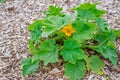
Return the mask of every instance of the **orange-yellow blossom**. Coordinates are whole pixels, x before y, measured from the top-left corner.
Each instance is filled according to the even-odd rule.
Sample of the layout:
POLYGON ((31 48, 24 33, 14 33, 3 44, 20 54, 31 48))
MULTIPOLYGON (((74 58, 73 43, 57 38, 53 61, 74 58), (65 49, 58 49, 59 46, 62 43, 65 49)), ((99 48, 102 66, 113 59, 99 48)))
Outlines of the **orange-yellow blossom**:
POLYGON ((71 33, 72 34, 76 31, 72 28, 72 24, 68 24, 68 25, 63 27, 61 31, 64 33, 65 33, 65 35, 69 37, 70 35, 71 37, 71 33))

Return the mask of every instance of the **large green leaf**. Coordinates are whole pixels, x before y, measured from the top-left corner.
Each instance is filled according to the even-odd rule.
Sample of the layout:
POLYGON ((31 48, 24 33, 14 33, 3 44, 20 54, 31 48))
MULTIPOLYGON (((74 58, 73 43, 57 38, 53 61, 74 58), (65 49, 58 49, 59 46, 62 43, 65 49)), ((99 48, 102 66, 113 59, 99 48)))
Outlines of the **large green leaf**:
POLYGON ((37 51, 36 57, 39 58, 39 59, 44 61, 44 65, 47 65, 49 63, 53 63, 58 61, 58 47, 59 46, 55 45, 55 40, 51 39, 49 39, 44 41, 40 44, 39 48, 38 53, 37 51))
POLYGON ((102 45, 100 45, 94 49, 96 50, 96 51, 102 54, 103 57, 107 59, 108 57, 109 59, 112 63, 114 65, 118 64, 117 63, 117 54, 115 50, 115 48, 113 44, 115 44, 113 42, 109 42, 109 43, 106 44, 106 43, 102 45))
POLYGON ((89 10, 97 7, 95 6, 100 3, 96 3, 92 4, 88 2, 87 3, 81 4, 76 8, 74 9, 80 9, 89 10))
POLYGON ((73 39, 80 41, 78 42, 84 42, 82 41, 86 40, 90 39, 94 36, 92 35, 96 33, 96 25, 93 23, 86 22, 86 23, 80 20, 78 20, 73 23, 73 27, 75 30, 76 31, 73 35, 73 39))
POLYGON ((35 60, 33 61, 31 57, 29 57, 27 58, 22 61, 22 75, 25 76, 29 74, 31 74, 35 72, 39 67, 39 60, 35 60))
POLYGON ((86 59, 87 57, 83 49, 81 49, 79 43, 77 41, 70 39, 68 40, 66 40, 64 44, 64 48, 62 49, 61 54, 64 60, 70 62, 70 63, 74 63, 75 64, 77 59, 86 59), (75 43, 75 44, 74 45, 74 43, 75 43))
POLYGON ((77 59, 86 59, 86 54, 83 52, 85 51, 79 48, 75 48, 77 49, 70 49, 66 50, 68 49, 63 49, 61 52, 61 54, 63 58, 65 61, 69 61, 71 63, 75 64, 77 59))
POLYGON ((62 9, 61 7, 53 6, 52 5, 48 7, 50 8, 46 11, 45 12, 46 16, 63 16, 65 15, 61 13, 62 9))
POLYGON ((103 31, 99 32, 97 35, 96 33, 95 39, 98 43, 102 43, 103 42, 107 39, 113 42, 114 42, 116 38, 112 31, 104 32, 103 31))
POLYGON ((103 74, 103 71, 102 73, 101 68, 105 67, 104 66, 104 63, 103 62, 98 56, 94 55, 95 56, 91 56, 87 61, 87 67, 89 71, 91 69, 94 73, 103 74))
POLYGON ((72 20, 73 16, 69 16, 71 15, 62 17, 54 16, 50 16, 43 20, 43 22, 42 22, 45 27, 42 34, 43 37, 46 37, 57 30, 59 30, 66 25, 67 25, 72 22, 72 20))
POLYGON ((97 25, 101 30, 106 32, 107 31, 108 31, 109 26, 105 19, 103 18, 98 18, 96 21, 97 25))
POLYGON ((78 17, 82 18, 83 19, 95 19, 96 17, 94 16, 96 15, 91 12, 92 11, 80 9, 76 12, 78 12, 78 17))
POLYGON ((69 39, 64 42, 64 47, 67 49, 73 49, 78 48, 82 46, 79 42, 73 39, 69 39))
POLYGON ((31 30, 31 39, 34 43, 35 42, 36 45, 39 40, 40 40, 42 32, 42 25, 41 20, 37 20, 35 21, 31 24, 28 26, 28 30, 31 30))
POLYGON ((31 32, 31 40, 35 42, 36 44, 39 40, 40 41, 41 36, 42 32, 41 28, 42 28, 41 24, 40 26, 35 26, 33 30, 31 32))
POLYGON ((76 9, 78 13, 78 17, 82 18, 81 19, 85 18, 86 19, 92 19, 93 20, 102 16, 102 15, 106 12, 102 10, 98 10, 96 7, 96 6, 98 3, 93 4, 89 3, 85 3, 83 4, 82 4, 76 8, 74 9, 76 9))
POLYGON ((78 59, 76 64, 67 63, 65 67, 65 75, 69 77, 70 79, 71 80, 78 80, 84 77, 85 76, 84 71, 86 69, 84 61, 80 60, 79 61, 78 59))
POLYGON ((41 20, 37 20, 35 21, 31 24, 29 25, 27 29, 32 31, 32 29, 33 31, 35 27, 41 27, 41 20))

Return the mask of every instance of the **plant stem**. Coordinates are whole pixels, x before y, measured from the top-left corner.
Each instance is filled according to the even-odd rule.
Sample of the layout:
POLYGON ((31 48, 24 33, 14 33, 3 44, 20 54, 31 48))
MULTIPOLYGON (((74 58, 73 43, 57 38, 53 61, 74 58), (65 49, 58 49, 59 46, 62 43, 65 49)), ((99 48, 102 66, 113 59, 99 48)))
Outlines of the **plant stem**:
POLYGON ((107 39, 103 41, 100 45, 100 46, 107 42, 108 41, 108 37, 107 39))
POLYGON ((98 47, 99 46, 87 45, 82 46, 85 48, 89 48, 94 49, 98 47))
POLYGON ((62 50, 64 46, 62 46, 57 50, 60 51, 62 50))

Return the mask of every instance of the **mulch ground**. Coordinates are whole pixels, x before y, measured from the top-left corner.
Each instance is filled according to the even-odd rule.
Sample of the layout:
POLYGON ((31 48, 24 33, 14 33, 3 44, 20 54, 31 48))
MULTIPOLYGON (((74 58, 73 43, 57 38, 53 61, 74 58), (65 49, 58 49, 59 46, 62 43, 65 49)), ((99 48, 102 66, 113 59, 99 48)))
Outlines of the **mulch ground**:
MULTIPOLYGON (((107 11, 107 13, 104 17, 108 22, 109 23, 111 28, 118 29, 120 29, 120 0, 7 0, 3 3, 0 3, 0 80, 69 80, 67 77, 63 76, 64 70, 64 64, 61 60, 57 63, 53 64, 49 64, 48 66, 43 67, 42 63, 40 66, 40 69, 33 75, 26 76, 24 79, 21 75, 21 60, 30 55, 27 45, 27 40, 30 38, 29 31, 26 29, 29 24, 38 19, 44 17, 43 12, 47 9, 50 4, 55 5, 63 7, 64 10, 62 11, 69 14, 71 12, 70 9, 72 7, 88 1, 93 3, 94 2, 101 2, 100 6, 99 4, 97 8, 102 9, 107 11)), ((112 66, 110 62, 106 61, 105 61, 107 65, 105 67, 103 70, 105 73, 105 75, 99 76, 101 75, 91 74, 93 73, 86 74, 86 78, 83 80, 120 80, 120 51, 119 44, 120 46, 120 41, 119 38, 116 42, 118 47, 117 50, 119 56, 118 59, 118 65, 116 66, 112 66)))

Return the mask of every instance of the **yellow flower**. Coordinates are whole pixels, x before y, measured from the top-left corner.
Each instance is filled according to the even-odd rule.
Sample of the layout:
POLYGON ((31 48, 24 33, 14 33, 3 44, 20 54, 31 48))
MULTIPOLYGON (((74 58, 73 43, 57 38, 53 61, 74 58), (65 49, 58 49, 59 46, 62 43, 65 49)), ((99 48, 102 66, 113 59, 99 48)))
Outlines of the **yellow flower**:
POLYGON ((72 34, 76 31, 72 28, 72 24, 68 24, 66 27, 65 25, 61 31, 64 33, 65 33, 65 35, 69 37, 70 35, 71 37, 71 33, 72 34))

